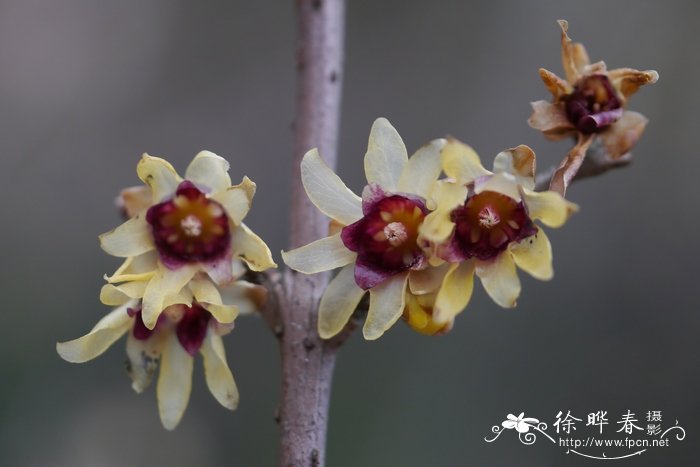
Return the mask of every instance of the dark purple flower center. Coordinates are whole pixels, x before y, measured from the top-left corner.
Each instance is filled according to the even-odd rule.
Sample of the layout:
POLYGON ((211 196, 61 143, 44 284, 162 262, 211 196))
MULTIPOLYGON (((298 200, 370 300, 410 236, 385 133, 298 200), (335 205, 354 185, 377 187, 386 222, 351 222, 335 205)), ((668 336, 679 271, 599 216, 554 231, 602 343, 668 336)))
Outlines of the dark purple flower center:
POLYGON ((451 218, 455 225, 454 243, 456 248, 464 259, 475 257, 482 260, 492 259, 507 248, 509 243, 519 241, 536 233, 536 228, 527 213, 524 203, 516 201, 508 196, 492 191, 485 191, 478 194, 470 195, 464 204, 452 211, 451 218))
POLYGON ((572 93, 566 97, 565 104, 566 113, 569 120, 580 131, 587 134, 599 131, 618 120, 622 116, 623 110, 621 101, 618 97, 608 77, 603 75, 592 75, 583 78, 577 83, 572 93))
POLYGON ((415 197, 409 197, 395 194, 384 197, 365 206, 364 217, 356 222, 342 229, 341 238, 346 248, 358 253, 355 270, 355 278, 357 285, 366 290, 375 286, 391 276, 417 265, 423 261, 424 257, 422 250, 417 243, 418 229, 427 214, 427 209, 422 199, 415 197))
POLYGON ((197 303, 193 303, 191 307, 186 307, 185 312, 182 318, 177 324, 176 331, 179 342, 188 353, 194 357, 202 344, 207 332, 207 328, 209 321, 212 317, 210 313, 197 303))
POLYGON ((217 202, 207 198, 195 185, 188 181, 183 181, 172 199, 153 206, 147 211, 146 220, 151 225, 155 244, 166 266, 175 266, 184 262, 204 262, 216 260, 226 254, 230 246, 230 233, 229 220, 223 207, 217 202))
MULTIPOLYGON (((179 341, 182 346, 190 355, 194 356, 200 348, 206 335, 209 321, 212 317, 210 313, 199 304, 194 303, 189 307, 184 305, 176 307, 177 313, 173 313, 177 318, 175 327, 175 331, 179 341)), ((168 319, 175 319, 168 313, 174 309, 166 309, 160 316, 153 330, 149 330, 143 322, 141 308, 134 309, 128 309, 127 313, 135 319, 133 330, 134 337, 139 340, 145 340, 151 337, 163 324, 168 319)))

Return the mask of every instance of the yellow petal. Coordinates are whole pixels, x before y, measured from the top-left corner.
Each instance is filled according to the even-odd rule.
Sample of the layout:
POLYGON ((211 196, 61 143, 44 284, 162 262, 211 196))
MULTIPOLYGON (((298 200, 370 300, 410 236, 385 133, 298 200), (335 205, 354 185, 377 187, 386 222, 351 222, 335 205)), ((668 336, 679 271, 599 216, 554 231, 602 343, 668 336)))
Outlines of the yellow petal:
POLYGON ((199 269, 199 265, 195 264, 184 264, 178 268, 171 270, 160 264, 154 276, 149 282, 144 293, 142 307, 142 316, 145 326, 149 329, 153 329, 161 312, 165 307, 166 297, 178 294, 183 287, 188 283, 199 269))
POLYGON ((162 351, 161 365, 157 388, 157 395, 159 412, 162 424, 168 430, 173 430, 181 420, 188 403, 191 391, 191 384, 193 365, 193 358, 184 349, 179 342, 176 334, 172 332, 166 337, 162 351))
POLYGON ((538 228, 537 234, 526 238, 517 243, 511 243, 509 249, 512 255, 516 265, 537 279, 542 280, 549 280, 553 277, 552 258, 552 251, 550 242, 543 230, 538 228))
POLYGON ((495 173, 504 172, 514 176, 517 184, 529 189, 534 190, 535 186, 535 180, 534 180, 536 165, 536 156, 533 150, 529 147, 525 145, 520 145, 515 148, 508 149, 499 153, 495 158, 493 167, 495 173))
POLYGON ((232 238, 233 255, 243 260, 252 271, 263 271, 267 269, 277 267, 277 265, 273 260, 269 249, 262 239, 252 232, 245 224, 242 223, 233 229, 232 238))
POLYGON ((199 303, 208 311, 212 314, 215 319, 221 323, 232 323, 238 314, 238 308, 234 305, 224 305, 222 298, 217 287, 206 277, 192 279, 189 283, 189 287, 198 303, 199 303))
POLYGON ((160 158, 151 156, 144 153, 137 166, 137 174, 142 181, 151 188, 153 199, 153 203, 158 203, 173 196, 179 184, 182 180, 170 163, 160 158))
POLYGON ((219 288, 220 295, 224 306, 235 306, 239 314, 243 315, 255 313, 264 307, 267 297, 267 288, 242 280, 237 281, 219 288))
POLYGON ((180 291, 174 294, 171 294, 166 297, 163 303, 163 308, 164 310, 173 305, 180 305, 191 306, 194 298, 192 292, 187 287, 183 287, 180 291))
POLYGON ((193 183, 205 191, 211 194, 225 190, 231 186, 231 180, 228 174, 229 164, 225 159, 207 150, 198 153, 186 169, 185 178, 193 183))
POLYGON ((243 181, 239 185, 231 187, 222 191, 215 193, 211 198, 221 204, 230 218, 235 224, 239 225, 248 213, 252 204, 252 200, 256 189, 256 184, 247 177, 244 177, 243 181))
POLYGON ((467 195, 467 188, 462 184, 453 183, 441 181, 435 184, 432 197, 434 198, 437 204, 436 210, 428 214, 419 228, 420 235, 428 240, 432 242, 439 243, 445 241, 452 234, 455 225, 451 219, 451 214, 454 209, 464 203, 467 195))
POLYGON ((318 324, 318 331, 320 336, 324 339, 328 339, 341 332, 350 318, 365 293, 355 282, 354 277, 354 264, 347 264, 328 285, 321 299, 319 307, 318 324))
POLYGON ((160 361, 163 341, 169 331, 163 332, 159 329, 146 339, 136 339, 131 331, 128 335, 126 347, 127 359, 127 371, 132 381, 132 389, 138 393, 142 393, 150 384, 160 361))
POLYGON ((437 139, 422 147, 411 156, 404 168, 398 183, 398 191, 408 193, 414 193, 426 199, 430 197, 433 184, 438 178, 441 172, 441 168, 440 153, 446 142, 444 139, 437 139))
POLYGON ((222 406, 231 410, 236 410, 239 400, 239 394, 232 374, 227 363, 222 338, 214 333, 211 329, 208 329, 200 351, 203 357, 206 383, 211 393, 222 406))
POLYGON ((146 221, 144 214, 139 214, 119 226, 113 230, 99 236, 100 243, 103 250, 111 255, 119 257, 125 257, 136 256, 154 249, 155 248, 150 227, 146 221))
POLYGON ((303 186, 309 198, 317 208, 327 216, 346 226, 353 223, 362 217, 361 198, 348 189, 342 181, 326 164, 320 156, 317 149, 312 149, 304 155, 300 167, 303 186))
POLYGON ((521 196, 519 187, 514 176, 506 173, 501 172, 476 183, 474 190, 476 194, 486 191, 490 191, 499 193, 509 197, 517 201, 521 201, 521 196))
POLYGON ((133 217, 146 209, 152 205, 153 196, 150 188, 146 186, 137 186, 123 189, 117 198, 117 205, 126 215, 129 218, 133 217))
POLYGON ((133 301, 113 310, 99 321, 88 334, 77 339, 65 342, 57 343, 56 349, 61 358, 69 362, 76 363, 82 363, 95 358, 103 353, 118 339, 125 334, 132 324, 132 320, 127 313, 127 308, 137 303, 133 301))
POLYGON ((529 215, 532 219, 539 220, 544 224, 550 227, 555 228, 562 226, 571 215, 578 210, 578 206, 568 201, 558 193, 552 191, 536 192, 528 190, 523 190, 524 194, 524 200, 527 207, 529 215))
POLYGON ((132 299, 141 298, 145 290, 148 281, 133 281, 117 286, 110 284, 104 284, 100 292, 100 300, 103 304, 111 306, 119 306, 127 302, 132 299))
POLYGON ((420 270, 411 270, 409 273, 409 290, 412 294, 421 295, 436 292, 442 283, 443 279, 449 268, 449 263, 444 263, 436 267, 430 267, 420 270))
POLYGON ((334 235, 320 239, 302 247, 285 252, 282 252, 283 261, 291 268, 305 274, 312 274, 333 269, 344 266, 354 261, 357 255, 346 247, 343 243, 339 233, 334 235))
POLYGON ((480 278, 485 290, 494 301, 499 305, 506 308, 510 308, 514 307, 521 290, 521 286, 512 256, 508 251, 501 253, 492 260, 488 261, 477 261, 476 273, 480 278))
POLYGON ((473 277, 475 265, 473 261, 465 261, 460 263, 451 264, 449 270, 445 276, 436 298, 433 313, 433 320, 439 324, 444 324, 453 320, 456 315, 466 308, 470 300, 473 290, 473 277))
POLYGON ((141 255, 127 258, 114 273, 110 276, 105 275, 105 279, 110 283, 116 283, 130 281, 141 281, 150 279, 154 274, 158 267, 158 255, 154 250, 141 255))
POLYGON ((484 168, 476 152, 469 146, 455 139, 450 138, 447 142, 444 147, 441 154, 441 160, 443 169, 446 175, 460 183, 468 183, 480 177, 492 174, 484 168))
POLYGON ((394 127, 384 118, 377 118, 372 126, 369 138, 367 151, 364 160, 365 173, 368 182, 377 184, 388 191, 397 191, 398 183, 408 159, 407 151, 402 139, 394 127))
POLYGON ((407 286, 408 276, 408 272, 403 272, 388 279, 370 290, 370 305, 363 331, 365 339, 370 340, 374 340, 382 336, 398 319, 402 314, 405 304, 405 293, 407 286))

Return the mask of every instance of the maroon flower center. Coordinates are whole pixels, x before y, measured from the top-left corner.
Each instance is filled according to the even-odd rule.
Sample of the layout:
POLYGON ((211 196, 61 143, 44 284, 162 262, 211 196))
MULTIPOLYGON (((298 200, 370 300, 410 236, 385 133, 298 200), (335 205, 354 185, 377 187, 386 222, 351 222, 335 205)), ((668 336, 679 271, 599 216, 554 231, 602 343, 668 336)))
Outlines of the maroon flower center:
POLYGON ((566 97, 565 106, 567 117, 571 123, 575 125, 578 130, 584 133, 593 133, 601 130, 619 119, 623 112, 621 100, 617 97, 616 93, 608 77, 603 75, 592 75, 583 78, 577 83, 572 93, 566 97))
POLYGON ((422 251, 417 242, 419 227, 428 213, 422 198, 411 198, 400 195, 389 195, 367 206, 364 218, 342 229, 341 238, 347 248, 358 253, 356 262, 355 277, 357 284, 365 290, 371 288, 391 276, 419 264, 424 258, 422 251))
POLYGON ((491 191, 485 191, 478 194, 474 194, 468 197, 465 203, 451 212, 451 220, 456 224, 454 242, 464 258, 475 257, 482 260, 487 260, 493 258, 506 249, 509 243, 521 240, 536 233, 536 228, 527 213, 524 203, 515 200, 503 194, 491 191))
POLYGON ((195 185, 188 181, 184 181, 179 186, 174 197, 170 200, 153 206, 148 210, 146 219, 152 228, 155 244, 166 265, 176 265, 183 262, 205 262, 218 259, 228 251, 230 244, 230 233, 229 220, 223 207, 217 202, 207 198, 195 185))
POLYGON ((157 331, 162 328, 164 321, 169 320, 175 323, 175 331, 179 341, 182 346, 190 355, 194 356, 201 347, 207 332, 207 327, 212 316, 207 310, 197 303, 193 303, 191 307, 176 305, 165 310, 160 316, 153 330, 149 330, 143 322, 141 308, 127 310, 128 315, 135 319, 133 330, 134 337, 139 340, 144 340, 148 339, 157 331))

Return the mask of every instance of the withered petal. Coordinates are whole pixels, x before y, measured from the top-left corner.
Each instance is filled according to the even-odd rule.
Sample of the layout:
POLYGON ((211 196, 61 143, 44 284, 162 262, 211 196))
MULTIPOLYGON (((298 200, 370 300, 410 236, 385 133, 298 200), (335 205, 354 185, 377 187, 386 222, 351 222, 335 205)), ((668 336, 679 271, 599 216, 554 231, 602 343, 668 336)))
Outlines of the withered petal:
POLYGON ((540 76, 545 85, 552 95, 555 103, 561 102, 562 98, 572 92, 573 88, 567 81, 561 78, 554 73, 540 67, 539 72, 540 76))
POLYGON ((641 136, 645 129, 648 119, 643 115, 639 113, 631 111, 625 111, 621 118, 600 135, 604 146, 609 156, 614 160, 618 159, 631 150, 641 136))
POLYGON ((560 140, 576 134, 577 130, 567 117, 562 104, 553 104, 542 99, 541 101, 532 102, 533 113, 528 120, 528 124, 533 128, 541 131, 549 140, 560 140))
POLYGON ((553 175, 550 184, 550 190, 557 192, 565 197, 566 190, 571 181, 575 176, 584 160, 586 153, 592 142, 595 136, 594 134, 579 134, 578 143, 569 152, 553 175))
POLYGON ((583 72, 583 70, 590 62, 587 52, 583 44, 572 42, 567 33, 568 29, 568 22, 565 20, 557 20, 562 32, 561 38, 562 46, 562 60, 563 66, 568 82, 573 85, 579 79, 583 72))
POLYGON ((629 98, 633 94, 643 85, 652 84, 658 81, 659 76, 657 72, 653 70, 641 71, 630 68, 619 68, 608 72, 608 76, 616 90, 620 93, 625 100, 629 98))

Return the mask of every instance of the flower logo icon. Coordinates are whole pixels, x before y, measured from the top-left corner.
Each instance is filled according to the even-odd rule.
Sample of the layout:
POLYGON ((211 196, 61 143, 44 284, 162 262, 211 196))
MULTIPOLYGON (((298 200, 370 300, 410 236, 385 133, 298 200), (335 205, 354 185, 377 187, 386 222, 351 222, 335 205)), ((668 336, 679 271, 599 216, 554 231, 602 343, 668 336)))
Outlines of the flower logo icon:
POLYGON ((517 417, 512 414, 508 414, 506 420, 502 422, 503 428, 508 429, 515 429, 520 433, 527 433, 531 427, 535 427, 539 422, 539 420, 534 418, 524 418, 524 412, 521 412, 517 417))

